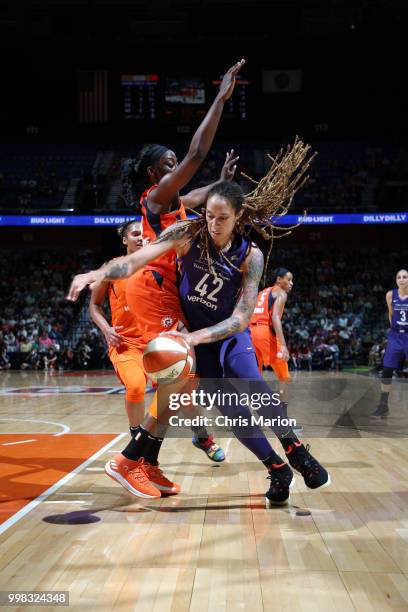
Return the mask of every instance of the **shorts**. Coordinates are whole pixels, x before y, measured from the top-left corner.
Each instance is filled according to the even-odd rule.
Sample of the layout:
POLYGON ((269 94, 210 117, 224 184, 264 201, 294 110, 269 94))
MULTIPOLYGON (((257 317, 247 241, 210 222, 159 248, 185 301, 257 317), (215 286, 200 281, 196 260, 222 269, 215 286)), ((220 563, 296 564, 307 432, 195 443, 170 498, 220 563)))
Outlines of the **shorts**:
POLYGON ((137 317, 137 321, 143 341, 147 343, 162 332, 177 328, 179 321, 185 321, 180 303, 178 289, 176 285, 155 271, 143 269, 141 274, 136 274, 128 279, 126 293, 126 301, 133 314, 137 317))
POLYGON ((245 330, 221 341, 207 344, 201 344, 195 347, 196 359, 196 373, 201 378, 210 378, 214 379, 225 378, 238 378, 257 379, 261 378, 258 369, 256 357, 249 330, 245 330))
POLYGON ((109 355, 115 370, 117 376, 121 382, 125 387, 126 391, 125 396, 127 401, 134 403, 139 403, 144 401, 147 376, 143 367, 143 351, 135 349, 128 350, 124 353, 118 355, 114 349, 110 349, 109 355))
POLYGON ((277 337, 273 335, 267 325, 251 325, 250 329, 252 340, 255 350, 258 364, 260 372, 262 373, 262 366, 271 366, 275 373, 279 381, 289 381, 291 378, 289 373, 288 364, 285 360, 277 357, 277 353, 281 351, 281 345, 277 337))
POLYGON ((387 333, 388 338, 387 345, 384 355, 383 362, 383 367, 387 368, 398 369, 402 368, 405 360, 408 360, 408 332, 406 333, 397 332, 391 329, 387 333))

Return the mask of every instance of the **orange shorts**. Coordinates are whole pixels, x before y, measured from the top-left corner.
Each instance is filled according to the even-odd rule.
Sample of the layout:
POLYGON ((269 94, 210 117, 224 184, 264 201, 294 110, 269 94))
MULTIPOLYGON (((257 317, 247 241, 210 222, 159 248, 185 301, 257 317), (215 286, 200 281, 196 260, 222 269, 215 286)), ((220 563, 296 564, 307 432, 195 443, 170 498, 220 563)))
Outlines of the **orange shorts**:
POLYGON ((179 321, 186 322, 181 308, 177 286, 171 281, 149 269, 145 269, 128 279, 126 293, 126 301, 136 318, 144 342, 148 342, 159 334, 165 331, 176 328, 179 321))
POLYGON ((134 348, 129 348, 118 354, 115 348, 111 348, 109 352, 109 356, 115 369, 116 375, 125 387, 126 391, 126 400, 135 403, 143 402, 145 397, 145 391, 147 380, 147 376, 144 370, 142 358, 143 356, 143 350, 134 348))
POLYGON ((254 346, 260 372, 262 373, 262 366, 271 366, 280 381, 289 381, 291 377, 289 373, 288 364, 285 360, 277 357, 277 354, 280 350, 281 346, 279 340, 271 332, 269 326, 265 325, 251 325, 250 329, 252 341, 254 346))

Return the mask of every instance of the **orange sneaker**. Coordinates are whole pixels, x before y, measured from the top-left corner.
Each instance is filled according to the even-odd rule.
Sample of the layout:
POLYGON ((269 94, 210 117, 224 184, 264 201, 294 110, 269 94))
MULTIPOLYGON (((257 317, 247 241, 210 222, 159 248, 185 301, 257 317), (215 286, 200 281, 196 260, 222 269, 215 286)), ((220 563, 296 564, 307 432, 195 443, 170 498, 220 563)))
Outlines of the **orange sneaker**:
POLYGON ((105 465, 105 471, 108 476, 123 486, 129 492, 135 496, 147 499, 161 498, 160 490, 150 482, 146 469, 147 465, 142 457, 137 461, 129 460, 120 453, 113 456, 105 465))
POLYGON ((154 466, 148 463, 144 464, 147 476, 152 484, 163 493, 169 495, 173 495, 179 493, 181 489, 180 485, 167 479, 158 465, 154 466))

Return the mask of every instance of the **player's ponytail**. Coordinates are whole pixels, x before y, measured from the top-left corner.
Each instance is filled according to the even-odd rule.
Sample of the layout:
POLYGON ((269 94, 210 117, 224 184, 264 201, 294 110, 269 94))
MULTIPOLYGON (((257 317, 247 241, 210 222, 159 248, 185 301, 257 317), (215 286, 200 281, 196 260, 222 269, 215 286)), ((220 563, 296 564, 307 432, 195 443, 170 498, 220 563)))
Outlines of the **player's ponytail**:
POLYGON ((139 204, 135 195, 138 188, 145 188, 148 181, 148 167, 154 165, 169 149, 163 145, 157 144, 150 144, 144 146, 136 159, 130 158, 122 161, 121 175, 122 187, 122 197, 126 204, 130 208, 136 208, 136 214, 140 214, 138 208, 139 204))

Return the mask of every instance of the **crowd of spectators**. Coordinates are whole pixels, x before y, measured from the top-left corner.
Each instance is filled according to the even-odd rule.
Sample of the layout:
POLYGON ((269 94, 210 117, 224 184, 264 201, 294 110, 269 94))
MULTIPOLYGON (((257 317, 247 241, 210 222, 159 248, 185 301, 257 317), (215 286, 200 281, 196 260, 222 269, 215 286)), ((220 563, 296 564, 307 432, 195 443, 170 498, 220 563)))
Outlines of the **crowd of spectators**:
MULTIPOLYGON (((141 145, 132 148, 106 145, 100 152, 96 146, 70 145, 65 148, 59 145, 45 145, 26 149, 23 144, 21 150, 15 147, 10 151, 0 148, 0 208, 21 211, 60 207, 73 177, 80 180, 74 202, 76 209, 104 208, 117 180, 125 178, 128 168, 127 159, 137 157, 141 145), (99 164, 98 179, 91 169, 98 164, 98 159, 110 160, 106 166, 99 164)), ((294 212, 347 212, 384 207, 387 191, 383 184, 388 179, 406 179, 408 175, 408 157, 403 149, 399 150, 386 143, 318 141, 310 143, 318 153, 312 167, 308 184, 298 195, 293 206, 294 212)), ((234 148, 239 158, 238 168, 258 181, 269 167, 268 154, 276 155, 283 142, 266 144, 247 144, 227 143, 213 147, 199 171, 189 185, 189 189, 208 184, 218 178, 228 150, 234 148)), ((109 206, 118 209, 131 205, 140 195, 140 185, 130 194, 125 179, 123 192, 116 200, 109 199, 109 206)), ((406 192, 399 187, 400 192, 398 206, 406 207, 406 192)), ((252 185, 241 177, 240 180, 247 191, 252 185)), ((176 148, 176 153, 181 157, 185 154, 185 150, 176 148)))
MULTIPOLYGON (((402 157, 401 152, 396 152, 390 145, 371 144, 360 142, 339 143, 317 142, 312 144, 312 149, 318 152, 310 172, 310 178, 307 184, 296 197, 292 210, 296 212, 330 212, 339 213, 363 210, 369 206, 371 211, 377 209, 376 195, 379 182, 394 176, 408 176, 408 160, 404 167, 401 161, 402 157)), ((235 146, 235 153, 240 156, 238 168, 258 181, 269 168, 268 154, 276 155, 279 148, 278 142, 261 147, 235 146)), ((189 185, 189 189, 207 184, 217 179, 225 158, 225 152, 229 148, 227 144, 224 148, 217 147, 212 150, 200 170, 189 185)), ((250 183, 240 177, 240 181, 247 192, 252 188, 250 183)), ((384 205, 379 200, 378 204, 384 205)))
POLYGON ((306 258, 304 248, 277 248, 273 259, 294 273, 294 288, 288 299, 283 320, 283 324, 290 355, 290 365, 292 369, 330 368, 336 370, 343 364, 354 366, 376 363, 371 367, 380 367, 382 356, 386 342, 386 331, 388 327, 388 315, 385 303, 385 292, 394 286, 394 277, 403 258, 401 252, 387 252, 387 258, 383 257, 379 248, 366 248, 353 249, 320 248, 308 249, 306 258))
MULTIPOLYGON (((271 266, 284 266, 294 274, 294 288, 288 299, 283 320, 284 330, 290 355, 290 368, 295 369, 338 369, 343 366, 369 365, 378 369, 381 365, 388 325, 385 292, 394 286, 394 277, 402 261, 408 259, 408 253, 388 251, 386 259, 378 248, 360 247, 356 250, 315 245, 307 248, 307 258, 305 248, 282 242, 272 252, 271 266)), ((43 250, 21 251, 2 251, 0 262, 2 270, 0 306, 0 370, 16 369, 47 370, 95 369, 110 367, 105 343, 99 331, 85 319, 79 328, 81 308, 83 317, 87 308, 65 301, 65 293, 73 271, 92 269, 94 262, 91 252, 85 250, 77 253, 52 252, 43 250)), ((266 278, 266 284, 271 284, 271 278, 266 278)))
POLYGON ((71 341, 73 322, 80 307, 66 301, 65 294, 73 271, 92 268, 93 260, 91 253, 85 250, 75 253, 54 252, 42 250, 30 251, 1 251, 0 258, 0 265, 3 272, 0 287, 0 370, 16 369, 27 370, 40 370, 85 369, 92 367, 99 367, 102 344, 99 340, 99 336, 81 337, 76 341, 71 341))
MULTIPOLYGON (((352 212, 369 209, 373 211, 386 207, 384 192, 386 181, 391 179, 408 177, 408 157, 388 144, 371 144, 364 142, 312 142, 312 147, 318 154, 311 168, 309 181, 297 196, 291 210, 298 213, 306 210, 310 213, 331 212, 335 213, 352 212)), ((186 189, 189 190, 206 185, 218 179, 224 162, 226 152, 233 148, 239 157, 237 177, 246 192, 254 187, 249 181, 238 175, 241 170, 258 181, 269 168, 268 154, 276 155, 280 146, 277 142, 262 146, 226 143, 212 148, 205 161, 186 189)), ((126 179, 129 169, 129 157, 122 157, 122 165, 115 165, 115 172, 122 175, 123 189, 121 205, 131 205, 137 202, 143 186, 138 184, 131 190, 126 179)), ((393 210, 406 210, 407 202, 402 195, 398 202, 393 199, 393 210)), ((175 150, 179 157, 186 152, 175 150)), ((137 149, 133 153, 137 158, 137 149)))
POLYGON ((16 214, 43 209, 57 209, 61 207, 66 193, 72 179, 82 177, 91 170, 97 154, 97 147, 89 145, 47 145, 0 145, 0 209, 12 211, 16 214))

